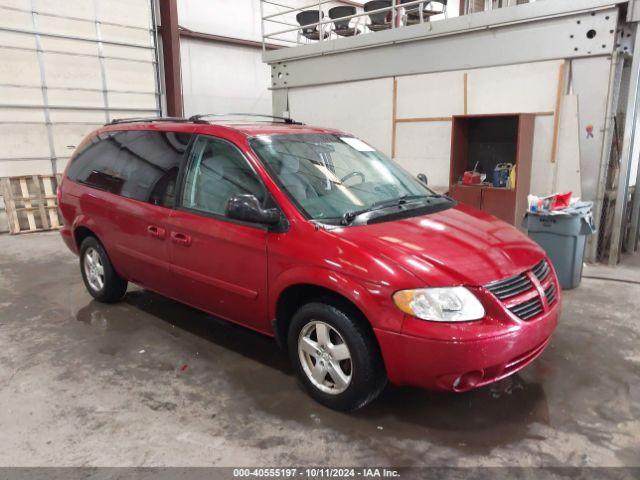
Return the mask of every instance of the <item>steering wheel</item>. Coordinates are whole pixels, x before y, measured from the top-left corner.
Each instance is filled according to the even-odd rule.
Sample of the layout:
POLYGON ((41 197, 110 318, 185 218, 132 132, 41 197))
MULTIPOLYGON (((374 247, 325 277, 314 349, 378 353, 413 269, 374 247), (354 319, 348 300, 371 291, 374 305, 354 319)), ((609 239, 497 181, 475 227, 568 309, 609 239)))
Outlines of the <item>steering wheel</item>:
POLYGON ((361 183, 365 183, 366 181, 365 175, 361 172, 357 171, 353 171, 340 179, 342 184, 343 183, 352 178, 357 176, 361 179, 361 183))

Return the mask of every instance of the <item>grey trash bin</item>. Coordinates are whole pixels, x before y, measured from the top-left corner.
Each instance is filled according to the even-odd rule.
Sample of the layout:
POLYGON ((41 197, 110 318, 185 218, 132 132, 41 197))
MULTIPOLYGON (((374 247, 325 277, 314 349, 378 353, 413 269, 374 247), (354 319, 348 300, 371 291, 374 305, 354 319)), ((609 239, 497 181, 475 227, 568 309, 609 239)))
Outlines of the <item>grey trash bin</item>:
POLYGON ((567 209, 563 215, 551 215, 543 213, 526 213, 524 224, 530 238, 537 242, 546 252, 556 271, 562 289, 569 289, 576 288, 581 283, 584 253, 587 236, 595 232, 592 216, 592 202, 582 202, 567 209))

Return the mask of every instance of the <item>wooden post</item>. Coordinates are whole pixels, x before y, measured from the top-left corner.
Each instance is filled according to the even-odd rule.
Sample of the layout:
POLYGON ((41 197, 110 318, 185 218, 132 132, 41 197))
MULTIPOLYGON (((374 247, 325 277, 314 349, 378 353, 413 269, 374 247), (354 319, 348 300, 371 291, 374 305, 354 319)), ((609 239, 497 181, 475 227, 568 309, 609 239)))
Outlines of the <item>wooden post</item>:
POLYGON ((393 79, 393 86, 392 109, 392 141, 391 156, 394 160, 396 153, 396 143, 397 121, 397 90, 398 88, 397 83, 397 79, 395 76, 393 79))
POLYGON ((556 163, 559 132, 559 125, 560 113, 562 97, 564 89, 564 80, 565 62, 561 63, 559 68, 557 89, 556 96, 556 101, 554 115, 554 121, 553 134, 551 158, 551 163, 556 163))

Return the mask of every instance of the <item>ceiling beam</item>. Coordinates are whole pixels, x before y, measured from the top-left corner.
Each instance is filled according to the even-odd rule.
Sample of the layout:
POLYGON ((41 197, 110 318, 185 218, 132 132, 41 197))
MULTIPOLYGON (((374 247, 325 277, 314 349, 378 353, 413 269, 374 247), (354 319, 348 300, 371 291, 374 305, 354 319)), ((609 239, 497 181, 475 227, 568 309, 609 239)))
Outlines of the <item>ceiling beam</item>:
MULTIPOLYGON (((212 42, 230 44, 260 49, 262 49, 262 43, 258 41, 212 34, 194 31, 183 27, 179 27, 179 33, 180 37, 188 38, 212 42)), ((272 50, 282 48, 282 46, 274 43, 265 43, 265 49, 272 50)))

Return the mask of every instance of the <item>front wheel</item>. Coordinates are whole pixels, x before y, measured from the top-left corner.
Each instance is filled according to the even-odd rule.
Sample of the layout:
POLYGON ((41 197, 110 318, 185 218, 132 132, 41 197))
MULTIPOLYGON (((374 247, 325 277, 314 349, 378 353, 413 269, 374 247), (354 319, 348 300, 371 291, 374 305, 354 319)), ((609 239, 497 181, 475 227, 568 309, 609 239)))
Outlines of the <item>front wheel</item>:
POLYGON ((116 273, 106 252, 100 242, 94 237, 87 237, 82 243, 80 249, 80 267, 84 283, 88 291, 96 300, 106 303, 113 303, 118 301, 125 295, 127 288, 127 281, 122 278, 116 273))
POLYGON ((386 384, 386 377, 378 346, 371 330, 365 327, 353 313, 349 314, 333 305, 322 303, 310 303, 300 308, 293 317, 289 330, 288 339, 289 354, 299 378, 310 395, 319 402, 333 409, 345 411, 352 411, 367 405, 378 396, 386 384))

